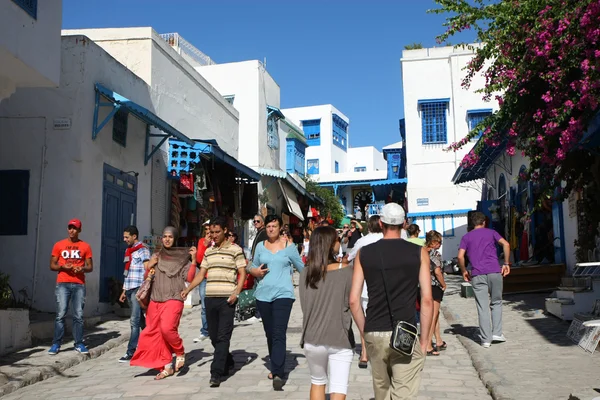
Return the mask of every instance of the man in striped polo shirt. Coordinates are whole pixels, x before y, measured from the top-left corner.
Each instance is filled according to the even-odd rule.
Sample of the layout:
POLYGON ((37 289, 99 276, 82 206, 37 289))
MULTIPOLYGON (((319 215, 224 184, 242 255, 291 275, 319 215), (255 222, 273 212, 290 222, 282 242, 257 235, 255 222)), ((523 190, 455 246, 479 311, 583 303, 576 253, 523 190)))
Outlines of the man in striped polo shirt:
POLYGON ((191 291, 200 284, 206 275, 207 279, 206 288, 206 310, 209 334, 214 350, 213 361, 211 365, 210 387, 219 387, 222 377, 229 375, 229 369, 233 367, 233 358, 229 351, 235 312, 235 304, 242 289, 246 274, 246 260, 241 247, 226 240, 227 228, 227 220, 221 216, 210 221, 210 233, 215 245, 206 250, 200 268, 200 272, 182 293, 184 300, 191 291))

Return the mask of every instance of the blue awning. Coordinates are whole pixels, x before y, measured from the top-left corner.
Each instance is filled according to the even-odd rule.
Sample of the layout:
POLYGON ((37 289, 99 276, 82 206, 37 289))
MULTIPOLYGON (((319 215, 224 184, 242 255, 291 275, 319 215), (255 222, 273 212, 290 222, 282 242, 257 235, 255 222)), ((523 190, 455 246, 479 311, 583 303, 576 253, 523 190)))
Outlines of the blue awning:
POLYGON ((595 116, 590 122, 582 138, 578 144, 582 147, 588 149, 600 146, 600 112, 595 115, 595 116))
MULTIPOLYGON (((254 182, 259 182, 261 175, 257 172, 236 160, 235 158, 228 154, 217 145, 216 144, 197 141, 193 141, 192 149, 199 153, 197 159, 201 154, 212 155, 215 159, 223 162, 236 169, 239 173, 242 179, 254 182)), ((172 140, 169 142, 170 146, 184 144, 176 140, 172 140)))
POLYGON ((492 113, 493 111, 493 109, 489 108, 485 109, 475 109, 467 110, 467 115, 473 114, 488 113, 492 113))
POLYGON ((473 211, 470 209, 461 209, 459 210, 451 210, 437 211, 429 212, 413 213, 409 213, 408 212, 407 217, 421 217, 438 216, 453 215, 466 214, 470 211, 473 211))
POLYGON ((371 186, 390 185, 402 184, 406 184, 407 183, 407 179, 405 178, 401 178, 403 179, 390 179, 375 181, 370 183, 371 186))
POLYGON ((451 98, 440 98, 436 99, 424 99, 418 100, 418 105, 423 104, 427 104, 444 102, 449 103, 450 99, 451 98))
POLYGON ((507 141, 505 140, 498 146, 494 147, 486 145, 482 142, 484 138, 480 138, 473 148, 474 149, 481 145, 484 146, 479 155, 479 159, 475 165, 468 167, 459 167, 456 171, 452 179, 454 185, 464 183, 478 179, 483 179, 486 173, 501 153, 506 147, 507 141))
POLYGON ((273 106, 267 105, 267 109, 268 113, 267 117, 268 119, 271 115, 275 115, 277 118, 281 119, 285 119, 285 117, 279 108, 273 106))

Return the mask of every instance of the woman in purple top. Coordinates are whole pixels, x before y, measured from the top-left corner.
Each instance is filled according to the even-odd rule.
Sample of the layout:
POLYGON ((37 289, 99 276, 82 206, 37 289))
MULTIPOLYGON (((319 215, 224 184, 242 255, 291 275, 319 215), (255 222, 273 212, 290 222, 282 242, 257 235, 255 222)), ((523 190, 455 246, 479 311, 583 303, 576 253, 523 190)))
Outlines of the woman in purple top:
POLYGON ((484 348, 489 348, 492 342, 502 342, 506 341, 502 331, 502 300, 503 278, 510 273, 510 244, 495 231, 485 227, 486 216, 480 212, 473 212, 469 220, 474 228, 461 239, 458 255, 459 264, 465 281, 471 281, 476 301, 479 323, 481 343, 484 348), (504 264, 500 266, 496 249, 497 244, 503 247, 504 264), (465 268, 465 255, 469 257, 473 270, 469 273, 465 268))

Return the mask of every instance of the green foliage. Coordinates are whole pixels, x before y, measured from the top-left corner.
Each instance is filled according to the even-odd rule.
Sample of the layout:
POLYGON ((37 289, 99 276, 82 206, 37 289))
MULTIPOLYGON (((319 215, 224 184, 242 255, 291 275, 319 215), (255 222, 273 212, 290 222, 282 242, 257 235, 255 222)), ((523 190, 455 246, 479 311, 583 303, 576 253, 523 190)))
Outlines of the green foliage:
POLYGON ((415 43, 417 42, 410 44, 404 46, 405 51, 406 50, 410 50, 423 49, 423 47, 422 43, 415 43))
POLYGON ((315 206, 325 218, 329 216, 334 222, 333 226, 338 226, 341 221, 344 217, 342 205, 331 189, 322 187, 316 182, 309 178, 305 179, 306 185, 306 190, 310 193, 312 193, 324 200, 325 204, 323 207, 321 204, 315 206))
MULTIPOLYGON (((444 25, 448 29, 436 39, 441 43, 465 30, 476 31, 478 45, 459 44, 474 51, 474 56, 466 67, 462 86, 468 89, 476 75, 483 75, 486 85, 476 91, 487 101, 495 99, 500 108, 471 131, 465 138, 449 146, 449 150, 457 151, 469 143, 472 138, 483 132, 479 145, 466 155, 461 164, 466 167, 477 164, 482 148, 504 146, 508 155, 512 156, 519 152, 530 161, 529 168, 520 176, 520 180, 536 182, 541 192, 540 198, 551 198, 558 201, 564 200, 574 190, 583 190, 593 181, 600 182, 600 171, 590 168, 598 156, 578 146, 583 134, 600 109, 600 30, 597 25, 600 18, 600 0, 435 0, 440 8, 428 12, 449 14, 444 25)), ((590 215, 591 236, 595 236, 600 217, 590 215)), ((586 189, 586 195, 594 195, 586 189)))

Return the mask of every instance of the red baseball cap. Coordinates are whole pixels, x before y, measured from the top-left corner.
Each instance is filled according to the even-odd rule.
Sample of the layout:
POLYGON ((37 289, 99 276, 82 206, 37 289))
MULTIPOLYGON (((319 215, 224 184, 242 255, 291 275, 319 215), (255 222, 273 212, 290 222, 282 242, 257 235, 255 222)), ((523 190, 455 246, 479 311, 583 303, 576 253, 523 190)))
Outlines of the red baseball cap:
POLYGON ((81 221, 78 219, 72 219, 68 222, 68 226, 74 226, 78 229, 81 229, 82 225, 81 221))

